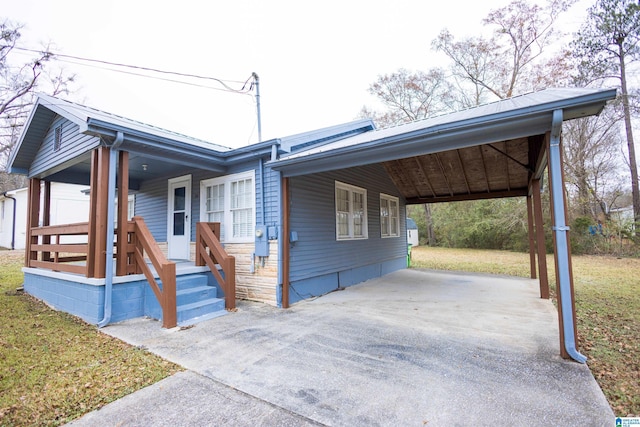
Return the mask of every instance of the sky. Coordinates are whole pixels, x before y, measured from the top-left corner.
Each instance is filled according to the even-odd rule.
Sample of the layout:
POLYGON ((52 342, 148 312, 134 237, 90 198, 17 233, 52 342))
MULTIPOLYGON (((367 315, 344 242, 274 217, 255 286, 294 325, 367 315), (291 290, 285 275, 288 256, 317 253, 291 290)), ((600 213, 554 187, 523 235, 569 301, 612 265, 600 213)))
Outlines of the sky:
MULTIPOLYGON (((254 71, 259 77, 262 141, 356 120, 363 106, 381 108, 367 88, 380 76, 404 68, 415 71, 445 64, 444 56, 431 50, 431 42, 444 27, 458 38, 477 35, 484 31, 481 21, 490 11, 508 5, 508 0, 460 0, 456 2, 417 0, 324 0, 320 2, 285 0, 173 0, 115 0, 98 2, 83 0, 0 0, 0 16, 23 24, 20 47, 40 49, 43 44, 51 43, 51 51, 73 56, 223 79, 234 89, 239 89, 254 71)), ((239 147, 258 142, 256 101, 255 96, 226 91, 214 80, 189 80, 215 89, 168 82, 176 76, 154 74, 166 80, 144 77, 107 70, 107 65, 63 62, 64 69, 77 76, 74 93, 63 98, 95 108, 229 147, 239 147)), ((559 27, 572 32, 583 22, 586 8, 594 1, 582 0, 561 19, 559 27)), ((28 60, 29 56, 21 52, 21 59, 28 60)))

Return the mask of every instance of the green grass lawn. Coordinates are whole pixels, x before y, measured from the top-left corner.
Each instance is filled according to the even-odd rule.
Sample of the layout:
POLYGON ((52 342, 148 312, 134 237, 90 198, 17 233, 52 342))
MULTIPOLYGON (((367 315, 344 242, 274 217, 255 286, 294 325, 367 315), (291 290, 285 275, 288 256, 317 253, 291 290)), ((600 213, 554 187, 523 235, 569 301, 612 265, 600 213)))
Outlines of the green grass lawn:
POLYGON ((99 332, 95 327, 67 314, 52 310, 44 304, 16 289, 22 284, 23 276, 21 270, 24 257, 22 252, 0 251, 0 426, 44 425, 60 425, 119 398, 177 372, 181 368, 141 349, 136 348, 99 332))
MULTIPOLYGON (((574 283, 578 326, 578 349, 589 358, 587 363, 617 416, 640 416, 640 259, 593 256, 573 256, 574 283)), ((524 277, 530 277, 529 255, 523 253, 461 249, 421 247, 412 248, 412 266, 422 268, 503 274, 524 277)), ((549 255, 547 259, 552 298, 555 294, 555 277, 553 256, 549 255)))

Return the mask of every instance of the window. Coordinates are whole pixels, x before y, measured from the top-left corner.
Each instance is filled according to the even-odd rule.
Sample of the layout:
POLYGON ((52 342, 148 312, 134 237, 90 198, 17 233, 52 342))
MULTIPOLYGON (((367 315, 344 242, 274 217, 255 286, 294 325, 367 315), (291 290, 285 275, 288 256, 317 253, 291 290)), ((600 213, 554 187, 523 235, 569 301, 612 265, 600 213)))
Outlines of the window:
POLYGON ((335 186, 336 226, 336 240, 343 240, 364 239, 368 238, 367 207, 367 194, 366 190, 358 187, 336 181, 335 186))
POLYGON ((221 241, 230 242, 252 242, 254 238, 255 204, 255 197, 254 170, 242 173, 201 181, 200 200, 201 198, 200 215, 201 222, 221 222, 221 241))
POLYGON ((399 211, 398 207, 399 205, 398 198, 384 194, 380 194, 380 212, 381 234, 382 238, 391 237, 399 237, 399 211))
POLYGON ((4 231, 3 230, 3 225, 5 217, 5 200, 2 200, 0 204, 0 232, 4 231))

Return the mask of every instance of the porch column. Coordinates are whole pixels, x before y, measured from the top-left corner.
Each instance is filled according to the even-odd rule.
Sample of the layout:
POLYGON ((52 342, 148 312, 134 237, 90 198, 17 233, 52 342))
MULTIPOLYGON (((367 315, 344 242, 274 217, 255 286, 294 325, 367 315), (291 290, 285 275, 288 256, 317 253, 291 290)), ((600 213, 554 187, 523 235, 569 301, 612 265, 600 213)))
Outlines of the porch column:
POLYGON ((526 198, 527 211, 528 227, 529 252, 530 258, 530 275, 531 279, 537 279, 536 268, 535 240, 534 232, 533 213, 532 202, 532 198, 529 194, 526 198))
POLYGON ((106 274, 106 240, 108 197, 109 149, 105 147, 100 147, 95 149, 92 155, 90 194, 89 243, 89 248, 87 256, 87 277, 104 278, 106 274))
POLYGON ((124 151, 120 151, 118 165, 118 203, 117 222, 118 226, 117 231, 117 241, 116 276, 122 276, 127 275, 128 256, 127 252, 128 240, 128 209, 129 159, 128 152, 124 151))
POLYGON ((549 290, 548 273, 546 259, 546 248, 544 230, 541 197, 540 180, 535 178, 532 182, 532 191, 534 218, 536 241, 538 260, 538 271, 540 291, 540 297, 544 299, 549 299, 549 290))
POLYGON ((549 141, 549 176, 551 195, 555 253, 557 294, 560 324, 561 348, 561 355, 566 358, 571 358, 581 363, 586 362, 586 357, 578 352, 576 346, 576 339, 577 335, 572 271, 570 251, 569 228, 566 224, 566 199, 564 191, 564 180, 562 166, 561 139, 561 132, 563 117, 562 110, 555 110, 553 114, 552 129, 549 141))
MULTIPOLYGON (((44 181, 43 213, 43 217, 42 226, 49 226, 51 219, 51 181, 44 181)), ((42 254, 43 261, 51 261, 51 253, 47 251, 42 254)), ((51 243, 51 236, 43 236, 43 244, 47 245, 51 243)), ((61 242, 57 241, 55 242, 58 244, 61 242)))
POLYGON ((37 178, 31 178, 29 181, 26 231, 25 260, 25 267, 30 267, 30 261, 37 260, 37 251, 32 251, 32 245, 36 245, 38 242, 38 237, 32 235, 32 228, 39 227, 40 203, 41 180, 37 178))

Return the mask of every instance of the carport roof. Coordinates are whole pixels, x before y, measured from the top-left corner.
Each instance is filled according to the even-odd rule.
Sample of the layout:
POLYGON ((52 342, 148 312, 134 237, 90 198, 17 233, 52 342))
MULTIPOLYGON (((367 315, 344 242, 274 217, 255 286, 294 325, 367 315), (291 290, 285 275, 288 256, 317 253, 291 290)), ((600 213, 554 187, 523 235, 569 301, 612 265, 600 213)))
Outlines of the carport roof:
POLYGON ((544 136, 551 130, 553 110, 563 110, 563 120, 567 120, 599 114, 608 100, 615 99, 616 89, 600 89, 556 88, 522 95, 469 109, 393 127, 367 132, 315 148, 297 152, 270 163, 273 168, 282 172, 285 177, 297 176, 376 163, 382 163, 408 203, 434 202, 525 195, 532 175, 544 169, 544 136))

